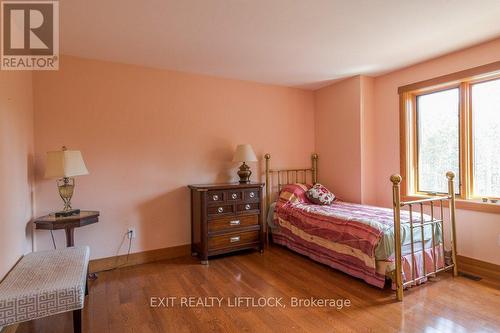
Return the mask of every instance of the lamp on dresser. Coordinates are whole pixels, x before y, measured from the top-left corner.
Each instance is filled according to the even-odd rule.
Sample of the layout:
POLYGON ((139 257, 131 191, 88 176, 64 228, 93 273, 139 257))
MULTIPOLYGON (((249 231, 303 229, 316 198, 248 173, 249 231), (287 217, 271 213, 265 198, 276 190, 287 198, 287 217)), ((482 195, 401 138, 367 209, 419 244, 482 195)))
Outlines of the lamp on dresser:
POLYGON ((46 163, 45 178, 57 178, 57 184, 60 196, 64 203, 64 207, 63 210, 55 213, 55 217, 76 215, 80 213, 80 209, 73 209, 71 206, 71 199, 74 193, 75 183, 74 176, 86 175, 89 174, 80 151, 74 150, 68 150, 64 145, 60 151, 48 151, 46 157, 46 163))
POLYGON ((254 151, 250 144, 239 144, 237 147, 233 157, 233 162, 243 162, 239 169, 238 174, 240 178, 239 183, 243 184, 250 183, 250 177, 252 173, 249 166, 245 162, 254 162, 258 161, 254 151))

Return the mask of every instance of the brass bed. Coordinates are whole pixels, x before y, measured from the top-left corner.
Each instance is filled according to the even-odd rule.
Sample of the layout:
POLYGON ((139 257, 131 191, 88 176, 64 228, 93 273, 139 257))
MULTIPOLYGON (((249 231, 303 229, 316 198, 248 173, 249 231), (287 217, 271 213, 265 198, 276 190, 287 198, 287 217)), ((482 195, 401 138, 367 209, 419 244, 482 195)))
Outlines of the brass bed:
MULTIPOLYGON (((404 288, 418 285, 423 279, 434 276, 440 272, 452 270, 455 277, 458 272, 456 262, 457 249, 456 244, 455 210, 454 173, 450 171, 446 175, 448 182, 448 195, 435 196, 417 200, 401 201, 400 185, 402 178, 396 173, 389 178, 392 183, 393 193, 394 237, 394 249, 395 273, 393 277, 395 283, 397 300, 402 301, 404 288), (407 276, 403 283, 402 268, 401 215, 402 208, 407 208, 409 213, 410 251, 411 258, 413 263, 415 259, 414 232, 420 232, 423 240, 424 227, 430 225, 432 229, 432 237, 431 242, 434 267, 429 268, 425 266, 425 260, 423 260, 423 276, 416 277, 414 264, 411 265, 411 276, 407 276), (451 264, 444 263, 442 267, 437 268, 436 251, 437 244, 434 235, 435 229, 439 223, 441 230, 442 258, 445 258, 444 233, 444 204, 448 200, 451 235, 451 264), (415 205, 420 212, 420 222, 415 224, 413 217, 415 205), (424 220, 424 205, 429 205, 430 211, 430 220, 424 220), (439 215, 434 214, 437 205, 439 215)), ((271 169, 270 162, 271 154, 265 154, 266 203, 266 204, 266 217, 269 213, 273 196, 279 193, 284 185, 297 183, 302 184, 313 184, 318 183, 318 154, 311 154, 311 168, 281 169, 271 169), (273 181, 277 181, 276 186, 273 181)), ((270 231, 265 218, 265 225, 266 241, 269 243, 270 231)))

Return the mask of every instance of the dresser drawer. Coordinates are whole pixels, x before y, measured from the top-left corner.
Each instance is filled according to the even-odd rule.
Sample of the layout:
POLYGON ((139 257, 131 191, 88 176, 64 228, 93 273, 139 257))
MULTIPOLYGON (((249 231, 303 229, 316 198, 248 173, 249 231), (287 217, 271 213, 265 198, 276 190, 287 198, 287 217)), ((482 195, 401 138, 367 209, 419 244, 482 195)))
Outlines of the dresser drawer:
POLYGON ((224 192, 222 191, 209 191, 207 194, 207 202, 210 204, 219 204, 224 202, 224 192))
POLYGON ((236 212, 238 213, 253 212, 251 213, 259 212, 260 206, 258 202, 249 202, 245 203, 241 203, 236 205, 236 212))
POLYGON ((210 237, 208 242, 209 250, 215 250, 229 248, 252 243, 259 242, 259 231, 248 231, 250 232, 233 233, 210 237))
POLYGON ((225 191, 225 193, 226 201, 229 202, 241 201, 243 197, 243 192, 240 190, 227 190, 229 191, 225 191))
POLYGON ((242 227, 253 226, 257 226, 259 223, 259 219, 258 215, 251 215, 247 216, 241 216, 223 217, 216 219, 208 221, 208 231, 211 232, 224 231, 222 230, 232 231, 242 227))
POLYGON ((245 190, 243 193, 243 200, 246 201, 256 202, 260 201, 260 189, 256 188, 256 189, 245 190))
POLYGON ((208 215, 208 216, 212 218, 215 216, 219 216, 232 215, 236 212, 234 210, 235 206, 233 204, 229 204, 223 203, 224 204, 220 204, 212 206, 207 207, 208 215))

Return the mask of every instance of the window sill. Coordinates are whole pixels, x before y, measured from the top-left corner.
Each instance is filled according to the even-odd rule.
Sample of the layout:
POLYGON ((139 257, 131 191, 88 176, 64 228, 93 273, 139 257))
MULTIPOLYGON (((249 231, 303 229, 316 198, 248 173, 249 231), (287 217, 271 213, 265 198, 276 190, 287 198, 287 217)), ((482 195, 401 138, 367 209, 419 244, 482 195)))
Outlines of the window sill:
MULTIPOLYGON (((455 200, 456 204, 456 209, 476 211, 480 212, 496 214, 500 214, 500 203, 485 203, 481 201, 476 200, 472 200, 458 199, 455 200)), ((410 196, 404 196, 403 200, 406 201, 413 200, 417 200, 427 198, 430 196, 420 195, 412 195, 410 196)), ((448 206, 448 201, 444 201, 444 207, 448 206)), ((424 204, 429 205, 429 202, 424 204)))

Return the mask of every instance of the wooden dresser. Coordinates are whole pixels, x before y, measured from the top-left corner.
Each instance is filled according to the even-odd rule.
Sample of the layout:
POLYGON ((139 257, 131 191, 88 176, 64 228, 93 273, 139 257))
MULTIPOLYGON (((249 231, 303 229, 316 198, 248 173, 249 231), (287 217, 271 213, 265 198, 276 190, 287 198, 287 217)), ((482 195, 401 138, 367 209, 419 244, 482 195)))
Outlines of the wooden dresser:
POLYGON ((189 185, 191 192, 191 220, 192 230, 191 235, 192 245, 192 254, 198 256, 203 264, 207 264, 210 256, 253 248, 263 251, 264 239, 262 214, 263 210, 262 189, 264 183, 251 183, 245 184, 229 183, 227 184, 189 185))

